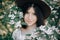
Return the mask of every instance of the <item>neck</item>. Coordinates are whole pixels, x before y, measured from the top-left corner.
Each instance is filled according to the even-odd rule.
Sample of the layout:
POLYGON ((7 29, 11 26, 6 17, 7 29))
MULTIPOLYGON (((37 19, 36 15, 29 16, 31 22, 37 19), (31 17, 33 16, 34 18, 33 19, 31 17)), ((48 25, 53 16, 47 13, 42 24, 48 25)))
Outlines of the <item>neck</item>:
POLYGON ((36 24, 32 25, 31 25, 27 27, 28 30, 36 28, 36 24))
POLYGON ((25 29, 21 28, 22 31, 24 32, 35 29, 36 28, 36 24, 35 24, 31 26, 27 26, 27 28, 25 29))
POLYGON ((35 29, 36 28, 36 24, 30 26, 29 27, 28 25, 26 29, 22 28, 20 29, 24 30, 28 30, 35 29))

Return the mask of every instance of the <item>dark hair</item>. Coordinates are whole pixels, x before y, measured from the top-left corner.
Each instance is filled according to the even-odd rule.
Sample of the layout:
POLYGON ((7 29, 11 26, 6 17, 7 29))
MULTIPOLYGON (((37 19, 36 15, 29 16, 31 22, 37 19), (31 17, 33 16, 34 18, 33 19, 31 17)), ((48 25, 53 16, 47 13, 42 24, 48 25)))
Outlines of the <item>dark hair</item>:
MULTIPOLYGON (((30 3, 28 4, 24 4, 26 5, 22 8, 23 14, 24 16, 25 14, 30 7, 32 7, 33 7, 35 11, 35 15, 37 16, 37 20, 36 24, 38 28, 40 25, 44 25, 44 20, 42 12, 40 8, 35 4, 30 3), (32 6, 32 5, 33 5, 34 6, 32 6)), ((28 27, 23 25, 22 28, 26 28, 28 27)))

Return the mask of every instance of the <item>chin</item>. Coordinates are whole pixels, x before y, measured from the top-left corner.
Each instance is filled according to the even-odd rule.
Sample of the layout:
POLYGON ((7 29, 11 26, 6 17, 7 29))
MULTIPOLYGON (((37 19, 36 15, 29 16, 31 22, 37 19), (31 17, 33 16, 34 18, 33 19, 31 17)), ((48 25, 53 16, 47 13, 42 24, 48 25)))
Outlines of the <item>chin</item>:
POLYGON ((28 24, 28 26, 32 26, 34 24, 28 24))
POLYGON ((36 23, 31 23, 33 22, 29 23, 27 21, 27 25, 30 26, 34 25, 36 23))

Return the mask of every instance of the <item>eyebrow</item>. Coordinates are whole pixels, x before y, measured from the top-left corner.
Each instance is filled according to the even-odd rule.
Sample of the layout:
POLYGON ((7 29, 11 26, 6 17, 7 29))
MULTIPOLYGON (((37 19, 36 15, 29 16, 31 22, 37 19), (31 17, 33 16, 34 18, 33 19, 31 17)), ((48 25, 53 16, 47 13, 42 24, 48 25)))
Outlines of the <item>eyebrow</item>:
MULTIPOLYGON (((26 12, 26 14, 29 14, 29 12, 26 12)), ((32 13, 35 15, 36 15, 36 13, 32 13)))

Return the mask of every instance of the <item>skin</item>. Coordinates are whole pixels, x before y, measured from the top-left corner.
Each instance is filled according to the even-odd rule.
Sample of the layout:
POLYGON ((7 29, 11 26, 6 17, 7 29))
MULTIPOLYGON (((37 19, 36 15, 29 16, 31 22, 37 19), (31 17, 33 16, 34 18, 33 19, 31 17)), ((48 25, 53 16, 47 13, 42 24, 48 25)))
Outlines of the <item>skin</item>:
POLYGON ((37 18, 35 14, 35 11, 33 7, 32 7, 28 9, 27 12, 24 17, 24 20, 27 24, 29 28, 30 27, 36 25, 37 18))
POLYGON ((24 28, 20 29, 24 32, 26 32, 32 29, 36 28, 36 26, 37 16, 35 15, 35 11, 33 7, 30 7, 27 11, 24 16, 24 20, 26 24, 27 22, 27 29, 22 29, 24 28))

